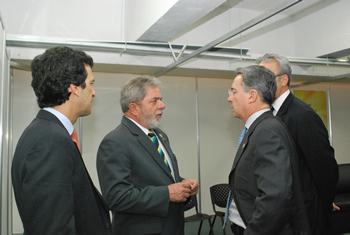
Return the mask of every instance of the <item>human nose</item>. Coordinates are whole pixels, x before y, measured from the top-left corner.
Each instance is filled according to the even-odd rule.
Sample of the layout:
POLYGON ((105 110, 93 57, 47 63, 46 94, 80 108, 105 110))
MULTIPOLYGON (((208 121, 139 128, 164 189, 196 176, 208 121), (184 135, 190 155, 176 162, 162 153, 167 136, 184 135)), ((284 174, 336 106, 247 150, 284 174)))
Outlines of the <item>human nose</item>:
POLYGON ((159 105, 159 109, 163 110, 164 108, 165 110, 165 105, 162 100, 160 100, 159 105))
POLYGON ((92 87, 92 97, 95 97, 96 95, 95 91, 92 87))

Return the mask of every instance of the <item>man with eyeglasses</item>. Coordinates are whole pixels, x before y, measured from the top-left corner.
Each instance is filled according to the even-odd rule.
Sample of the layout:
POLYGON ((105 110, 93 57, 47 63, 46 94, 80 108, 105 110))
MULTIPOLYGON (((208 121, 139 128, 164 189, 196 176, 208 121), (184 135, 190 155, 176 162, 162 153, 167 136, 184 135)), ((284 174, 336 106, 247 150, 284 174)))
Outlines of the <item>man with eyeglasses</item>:
MULTIPOLYGON (((326 234, 329 227, 329 221, 328 214, 333 208, 332 204, 335 196, 336 188, 339 176, 337 163, 334 157, 334 150, 329 142, 327 130, 321 119, 313 109, 302 101, 294 96, 289 89, 292 72, 290 64, 287 58, 281 55, 273 54, 267 54, 257 59, 256 63, 272 71, 276 75, 277 88, 275 101, 272 105, 274 110, 273 114, 278 117, 284 122, 292 136, 297 151, 299 172, 301 181, 303 196, 307 211, 312 234, 319 235, 326 234)), ((334 209, 338 209, 334 204, 334 209)))
POLYGON ((299 234, 310 235, 310 230, 301 191, 300 181, 298 175, 296 154, 291 137, 287 129, 280 119, 273 116, 270 107, 275 97, 276 85, 274 73, 263 67, 255 65, 237 71, 237 75, 232 84, 227 101, 231 104, 234 117, 241 119, 244 123, 244 128, 239 139, 237 152, 229 176, 230 193, 224 222, 231 221, 231 229, 234 235, 262 234, 271 235, 286 235, 299 234))

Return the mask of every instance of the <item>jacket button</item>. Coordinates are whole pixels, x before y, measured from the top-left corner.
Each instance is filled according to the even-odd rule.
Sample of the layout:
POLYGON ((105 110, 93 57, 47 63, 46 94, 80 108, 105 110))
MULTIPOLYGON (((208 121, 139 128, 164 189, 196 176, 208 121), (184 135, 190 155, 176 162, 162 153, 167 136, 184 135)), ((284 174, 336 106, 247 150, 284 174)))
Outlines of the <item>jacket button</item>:
POLYGON ((105 228, 109 229, 111 225, 112 224, 108 223, 105 225, 105 228))

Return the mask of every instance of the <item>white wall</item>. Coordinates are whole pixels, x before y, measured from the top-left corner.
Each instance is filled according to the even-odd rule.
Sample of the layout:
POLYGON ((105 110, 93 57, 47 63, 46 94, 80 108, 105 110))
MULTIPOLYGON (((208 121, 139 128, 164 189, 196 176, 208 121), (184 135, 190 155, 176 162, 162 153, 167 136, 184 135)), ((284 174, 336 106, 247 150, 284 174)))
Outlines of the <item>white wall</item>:
MULTIPOLYGON (((230 105, 227 101, 228 96, 227 91, 232 84, 232 79, 198 78, 200 157, 200 186, 203 212, 213 214, 210 199, 209 187, 214 184, 227 182, 230 169, 232 165, 236 150, 238 137, 243 125, 242 121, 233 117, 230 105)), ((178 159, 181 177, 198 179, 198 162, 196 116, 196 77, 175 77, 165 76, 160 78, 162 85, 161 91, 166 108, 164 112, 161 128, 168 134, 172 148, 178 159)), ((122 115, 119 103, 120 90, 126 81, 137 76, 129 74, 94 73, 96 96, 92 104, 92 114, 83 118, 83 132, 82 145, 83 157, 89 172, 95 184, 99 188, 95 163, 97 150, 101 140, 107 133, 119 125, 122 115)), ((348 148, 350 137, 350 127, 348 123, 348 117, 350 113, 350 84, 330 84, 331 96, 333 141, 338 163, 350 163, 350 158, 348 154, 348 148)), ((13 124, 14 128, 13 139, 15 147, 19 137, 24 129, 36 115, 38 109, 35 96, 30 85, 31 79, 30 72, 18 70, 14 70, 14 105, 13 124)), ((22 233, 22 226, 14 201, 14 233, 22 233)), ((328 84, 319 84, 298 89, 321 90, 328 90, 328 84)))

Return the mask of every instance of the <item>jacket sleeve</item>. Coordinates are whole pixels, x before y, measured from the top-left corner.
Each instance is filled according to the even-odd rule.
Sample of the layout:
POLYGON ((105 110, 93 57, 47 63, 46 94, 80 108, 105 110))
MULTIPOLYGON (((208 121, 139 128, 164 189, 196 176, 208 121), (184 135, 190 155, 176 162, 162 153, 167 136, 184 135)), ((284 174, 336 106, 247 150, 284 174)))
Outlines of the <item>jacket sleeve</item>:
POLYGON ((291 143, 287 143, 285 139, 278 135, 274 130, 268 128, 264 128, 257 131, 255 138, 256 142, 254 152, 253 169, 256 182, 257 194, 254 204, 254 211, 250 221, 246 221, 247 228, 244 234, 278 234, 288 221, 289 219, 289 213, 285 213, 291 211, 292 189, 293 180, 292 177, 292 171, 290 157, 290 149, 291 143))
POLYGON ((334 156, 334 150, 330 145, 328 136, 328 132, 321 119, 314 111, 311 110, 303 113, 298 122, 298 127, 297 137, 298 143, 296 143, 304 156, 318 191, 328 210, 332 211, 332 205, 335 195, 336 187, 339 177, 338 166, 334 156))
POLYGON ((20 199, 26 202, 22 204, 25 206, 23 213, 26 214, 21 218, 28 218, 27 224, 29 226, 24 228, 26 234, 75 234, 75 221, 74 214, 73 191, 72 185, 73 179, 73 162, 71 156, 72 152, 77 150, 67 137, 47 135, 37 139, 35 144, 31 148, 28 154, 21 165, 21 189, 23 194, 20 199))

